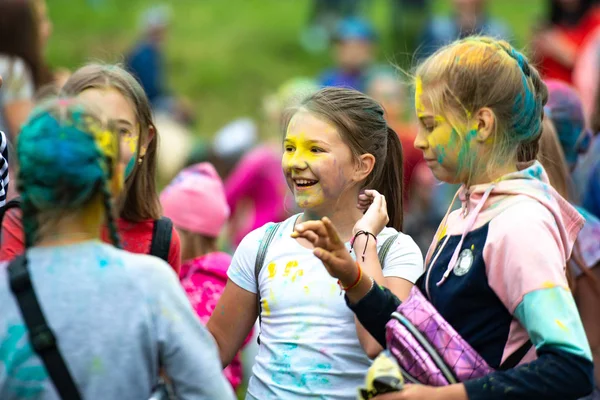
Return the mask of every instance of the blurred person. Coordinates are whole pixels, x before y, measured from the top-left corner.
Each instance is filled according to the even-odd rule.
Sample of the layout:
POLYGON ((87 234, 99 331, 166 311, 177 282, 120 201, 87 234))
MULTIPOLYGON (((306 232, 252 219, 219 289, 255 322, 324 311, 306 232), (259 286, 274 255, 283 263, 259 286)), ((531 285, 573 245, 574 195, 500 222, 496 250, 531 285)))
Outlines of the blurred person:
MULTIPOLYGON (((545 108, 547 117, 551 119, 556 130, 569 171, 569 173, 575 175, 580 165, 580 158, 587 153, 590 148, 592 140, 592 134, 590 130, 586 128, 586 124, 583 107, 580 96, 573 86, 559 80, 550 79, 545 80, 549 93, 548 102, 545 108)), ((580 205, 583 196, 586 189, 588 178, 584 182, 574 181, 578 186, 572 186, 570 198, 574 200, 576 204, 580 205)))
MULTIPOLYGON (((75 96, 96 106, 105 118, 115 123, 122 140, 119 162, 124 170, 125 184, 117 199, 116 207, 119 217, 116 221, 117 229, 121 236, 123 248, 131 253, 152 254, 168 262, 175 271, 179 272, 181 262, 179 237, 170 220, 162 216, 162 212, 156 187, 156 174, 158 133, 153 120, 149 102, 142 88, 133 76, 117 65, 89 64, 77 70, 69 79, 63 88, 61 94, 67 96, 75 96)), ((20 209, 14 208, 6 213, 2 222, 2 246, 0 246, 0 260, 10 260, 24 251, 24 235, 20 209)), ((109 241, 108 231, 104 230, 103 239, 109 241)))
POLYGON ((212 141, 208 154, 208 160, 214 166, 221 177, 224 181, 228 178, 239 161, 258 141, 258 127, 253 119, 246 117, 242 117, 234 120, 228 123, 217 131, 212 141))
POLYGON ((512 38, 512 33, 507 25, 499 19, 491 17, 487 10, 488 0, 452 0, 452 12, 450 16, 438 17, 432 18, 426 26, 421 36, 419 48, 417 49, 416 58, 421 59, 425 58, 432 54, 439 48, 455 40, 474 35, 483 35, 505 40, 510 41, 512 38))
POLYGON ((4 81, 3 87, 0 93, 0 129, 7 133, 9 140, 13 142, 34 105, 34 97, 36 90, 52 82, 52 75, 45 61, 45 47, 51 32, 52 26, 48 18, 45 0, 2 0, 0 4, 0 73, 3 77, 4 81))
MULTIPOLYGON (((208 163, 201 163, 189 167, 180 172, 163 191, 160 196, 165 215, 171 219, 181 238, 182 258, 183 262, 179 276, 183 287, 200 320, 205 324, 213 312, 227 281, 227 271, 231 262, 231 255, 218 251, 217 241, 228 220, 229 212, 223 184, 214 167, 208 163)), ((242 365, 238 353, 224 370, 224 374, 236 391, 242 382, 242 365)), ((245 344, 250 340, 252 333, 245 340, 245 344)))
POLYGON ((532 50, 537 59, 540 70, 544 79, 557 79, 572 84, 572 75, 577 57, 586 39, 600 24, 600 8, 597 0, 547 0, 548 6, 548 16, 542 27, 535 32, 532 41, 532 50))
POLYGON ((377 37, 373 26, 366 20, 356 17, 344 19, 338 23, 335 33, 333 51, 335 63, 334 67, 324 72, 319 78, 320 85, 325 87, 328 86, 351 88, 364 92, 369 70, 373 64, 375 56, 375 49, 377 37))
MULTIPOLYGON (((595 366, 595 388, 593 394, 585 398, 589 400, 600 400, 600 368, 600 320, 599 316, 600 288, 600 220, 580 207, 576 208, 585 219, 585 224, 577 237, 567 271, 570 288, 575 298, 592 352, 595 366)), ((559 194, 573 203, 569 189, 571 181, 569 172, 570 168, 564 155, 563 148, 551 119, 545 118, 543 124, 543 128, 538 158, 547 172, 551 184, 559 194)))
POLYGON ((123 184, 123 166, 119 161, 119 137, 112 123, 105 124, 90 104, 61 98, 35 110, 19 135, 17 154, 19 161, 19 190, 22 196, 24 225, 26 229, 26 252, 11 263, 0 263, 0 333, 0 357, 3 367, 0 377, 0 393, 3 400, 31 398, 44 399, 93 399, 100 398, 147 399, 159 381, 160 370, 167 375, 179 399, 234 399, 233 393, 221 371, 214 340, 194 314, 174 273, 165 262, 156 258, 122 251, 113 215, 113 196, 118 195, 123 184), (102 228, 106 222, 110 233, 110 244, 100 242, 102 228))
POLYGON ((402 162, 401 145, 397 135, 386 123, 383 110, 374 100, 355 90, 329 87, 319 90, 296 105, 286 117, 283 156, 280 164, 297 205, 304 211, 278 224, 268 224, 248 234, 237 249, 228 272, 229 280, 216 308, 207 325, 219 345, 223 365, 228 365, 259 316, 260 345, 246 399, 301 399, 319 397, 326 399, 354 399, 371 361, 381 349, 356 321, 344 304, 340 293, 349 287, 338 285, 322 267, 318 252, 308 240, 292 235, 297 224, 328 218, 340 229, 347 248, 353 248, 365 271, 403 298, 422 271, 422 255, 413 240, 400 232, 402 228, 402 162), (389 220, 378 218, 386 207, 390 209, 389 220))
POLYGON ((359 16, 361 7, 365 2, 365 0, 313 0, 310 14, 308 27, 305 28, 300 37, 301 43, 305 49, 311 52, 320 52, 326 50, 335 31, 335 28, 341 19, 359 16))
POLYGON ((125 63, 127 69, 137 78, 144 89, 150 101, 154 111, 164 113, 181 123, 190 124, 193 118, 189 102, 178 98, 171 93, 167 85, 164 56, 164 48, 171 16, 171 8, 167 5, 151 7, 143 13, 140 19, 140 24, 142 32, 142 37, 127 56, 125 63))
POLYGON ((413 144, 417 133, 417 127, 415 123, 405 122, 406 117, 408 114, 406 104, 408 97, 408 92, 406 87, 392 71, 386 68, 374 70, 371 74, 367 82, 367 94, 382 105, 385 112, 385 117, 387 122, 398 135, 402 145, 403 156, 404 186, 410 190, 404 190, 406 210, 410 209, 410 201, 409 203, 412 174, 417 164, 423 161, 422 152, 414 148, 413 144))
POLYGON ((600 86, 600 26, 588 35, 578 53, 573 71, 573 84, 577 89, 581 98, 583 105, 587 123, 591 125, 592 121, 593 113, 597 98, 600 94, 599 90, 600 86))

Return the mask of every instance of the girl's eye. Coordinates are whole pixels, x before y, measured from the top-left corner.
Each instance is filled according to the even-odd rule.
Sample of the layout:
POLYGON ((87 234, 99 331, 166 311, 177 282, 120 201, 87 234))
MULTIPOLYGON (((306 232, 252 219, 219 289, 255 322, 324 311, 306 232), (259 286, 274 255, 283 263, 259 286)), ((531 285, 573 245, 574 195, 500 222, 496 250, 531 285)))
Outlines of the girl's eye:
POLYGON ((127 136, 131 134, 129 130, 125 128, 120 128, 118 131, 119 135, 123 136, 127 136))
POLYGON ((294 150, 293 146, 285 146, 285 151, 288 152, 292 152, 294 150))
POLYGON ((324 150, 320 148, 316 147, 312 147, 314 148, 311 148, 311 152, 315 153, 319 153, 324 152, 324 150))

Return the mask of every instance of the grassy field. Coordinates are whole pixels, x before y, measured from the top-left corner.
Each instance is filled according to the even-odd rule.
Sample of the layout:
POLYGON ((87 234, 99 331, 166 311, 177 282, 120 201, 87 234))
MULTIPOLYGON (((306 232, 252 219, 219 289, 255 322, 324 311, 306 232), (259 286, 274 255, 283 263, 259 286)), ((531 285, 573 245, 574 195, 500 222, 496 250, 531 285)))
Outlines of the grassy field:
MULTIPOLYGON (((247 115, 259 118, 261 98, 288 78, 295 76, 313 76, 332 63, 328 54, 307 54, 299 45, 299 35, 308 18, 312 2, 307 0, 171 0, 174 18, 167 45, 169 83, 175 92, 188 96, 193 102, 200 117, 197 127, 197 135, 210 136, 221 126, 234 118, 247 115)), ((54 33, 47 53, 52 66, 63 66, 73 69, 87 61, 98 60, 113 62, 120 61, 137 36, 138 12, 154 2, 144 0, 48 0, 51 17, 54 23, 54 33)), ((542 0, 491 0, 492 14, 504 18, 513 28, 518 46, 525 46, 532 24, 544 12, 542 0)), ((374 21, 382 37, 379 56, 383 60, 399 59, 392 49, 389 31, 389 6, 387 0, 371 0, 370 18, 374 21)), ((436 0, 436 13, 448 13, 450 0, 436 0)))

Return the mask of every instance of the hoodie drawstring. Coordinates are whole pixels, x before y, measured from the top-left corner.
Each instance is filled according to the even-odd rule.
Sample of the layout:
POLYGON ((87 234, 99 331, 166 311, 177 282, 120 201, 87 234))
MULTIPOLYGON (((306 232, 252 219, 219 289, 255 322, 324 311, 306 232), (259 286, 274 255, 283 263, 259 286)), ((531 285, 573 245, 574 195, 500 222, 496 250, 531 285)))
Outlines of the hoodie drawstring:
POLYGON ((453 270, 456 263, 466 235, 470 232, 476 220, 478 215, 495 186, 492 184, 487 188, 482 197, 473 211, 469 215, 463 232, 460 240, 457 246, 454 251, 447 268, 442 278, 436 285, 439 286, 443 284, 453 270))

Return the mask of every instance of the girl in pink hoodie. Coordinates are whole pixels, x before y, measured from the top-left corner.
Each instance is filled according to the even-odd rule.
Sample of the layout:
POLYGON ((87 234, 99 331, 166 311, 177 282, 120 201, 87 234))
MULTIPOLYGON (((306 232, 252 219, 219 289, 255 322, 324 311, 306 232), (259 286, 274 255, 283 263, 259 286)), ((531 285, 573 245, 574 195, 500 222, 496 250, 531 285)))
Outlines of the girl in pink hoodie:
MULTIPOLYGON (((208 163, 200 163, 187 168, 180 172, 161 194, 160 198, 164 211, 164 215, 171 219, 181 238, 181 253, 183 262, 180 272, 181 283, 193 307, 203 323, 206 324, 224 290, 227 279, 227 271, 231 263, 231 255, 217 251, 217 239, 228 219, 230 212, 222 182, 213 166, 208 163)), ((224 371, 235 391, 242 381, 242 366, 238 354, 232 362, 224 371)), ((248 342, 252 336, 251 332, 244 343, 248 342)))
MULTIPOLYGON (((445 46, 421 64, 416 71, 415 106, 421 126, 414 145, 422 151, 427 164, 438 180, 462 184, 455 197, 460 199, 463 207, 447 214, 438 229, 425 259, 426 273, 414 284, 436 310, 485 361, 494 371, 484 376, 437 388, 424 385, 407 385, 402 391, 377 397, 382 400, 473 400, 536 399, 575 400, 590 393, 593 388, 593 366, 591 352, 577 308, 566 279, 565 267, 585 219, 553 189, 541 164, 537 161, 519 162, 536 158, 542 126, 543 107, 549 94, 538 73, 525 56, 505 42, 483 37, 469 37, 445 46)), ((334 229, 326 220, 308 222, 296 226, 296 235, 311 241, 329 273, 350 289, 346 291, 347 303, 370 334, 385 346, 385 326, 401 301, 362 272, 340 242, 334 229)))

